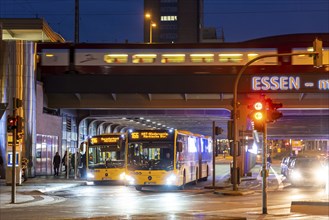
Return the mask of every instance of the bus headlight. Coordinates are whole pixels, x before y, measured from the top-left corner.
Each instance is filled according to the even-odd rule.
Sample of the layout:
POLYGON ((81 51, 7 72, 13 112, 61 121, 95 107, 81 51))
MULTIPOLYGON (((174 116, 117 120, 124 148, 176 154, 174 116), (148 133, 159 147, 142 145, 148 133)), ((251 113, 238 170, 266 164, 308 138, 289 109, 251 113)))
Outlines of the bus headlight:
POLYGON ((135 183, 135 179, 132 177, 128 175, 125 175, 125 178, 128 184, 130 185, 134 185, 135 183))
POLYGON ((176 176, 173 174, 171 174, 168 178, 167 176, 166 183, 168 185, 172 185, 176 180, 176 176))
POLYGON ((121 173, 119 177, 121 181, 122 180, 125 180, 126 178, 126 176, 124 172, 122 173, 121 173))
POLYGON ((87 173, 87 178, 89 179, 90 178, 94 178, 94 175, 91 173, 87 173))

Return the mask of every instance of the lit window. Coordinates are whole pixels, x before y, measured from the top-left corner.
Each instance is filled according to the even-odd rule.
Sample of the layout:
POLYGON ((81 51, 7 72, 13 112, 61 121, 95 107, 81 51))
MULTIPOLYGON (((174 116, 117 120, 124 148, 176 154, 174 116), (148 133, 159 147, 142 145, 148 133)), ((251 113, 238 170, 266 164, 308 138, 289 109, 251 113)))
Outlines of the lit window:
POLYGON ((161 16, 160 20, 161 18, 161 21, 177 21, 177 16, 161 16))
POLYGON ((181 63, 185 62, 185 54, 163 54, 162 56, 161 63, 181 63))
POLYGON ((224 63, 238 63, 242 62, 243 58, 243 54, 219 54, 219 62, 224 63))
POLYGON ((107 63, 115 64, 126 63, 128 62, 128 55, 126 54, 108 54, 104 56, 104 61, 107 63))
POLYGON ((258 56, 260 55, 256 53, 248 53, 247 57, 248 55, 248 60, 251 60, 257 57, 258 56))
POLYGON ((157 55, 155 54, 136 54, 132 56, 133 63, 154 63, 156 59, 157 55))
POLYGON ((191 62, 196 63, 209 63, 214 62, 214 54, 191 54, 190 56, 191 62))

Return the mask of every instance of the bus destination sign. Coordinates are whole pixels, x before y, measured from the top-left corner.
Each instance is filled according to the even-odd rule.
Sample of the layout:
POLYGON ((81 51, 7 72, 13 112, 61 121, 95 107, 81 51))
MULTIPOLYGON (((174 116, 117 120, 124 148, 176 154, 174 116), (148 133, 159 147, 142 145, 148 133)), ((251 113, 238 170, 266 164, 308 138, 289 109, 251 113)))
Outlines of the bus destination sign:
POLYGON ((168 132, 166 131, 136 131, 131 133, 130 134, 130 139, 133 140, 167 140, 172 139, 173 136, 168 132))
POLYGON ((90 144, 93 145, 102 145, 117 144, 120 139, 120 136, 95 136, 90 139, 90 144))

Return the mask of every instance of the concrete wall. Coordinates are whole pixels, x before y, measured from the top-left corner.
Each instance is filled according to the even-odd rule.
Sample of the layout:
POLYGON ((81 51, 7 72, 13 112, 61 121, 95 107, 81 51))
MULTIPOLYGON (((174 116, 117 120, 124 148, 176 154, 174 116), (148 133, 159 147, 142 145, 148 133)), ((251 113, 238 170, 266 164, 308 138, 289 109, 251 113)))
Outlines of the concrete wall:
POLYGON ((44 114, 43 111, 43 107, 46 106, 46 102, 44 102, 43 85, 43 83, 39 82, 37 82, 37 93, 36 98, 37 96, 37 102, 36 106, 37 110, 37 114, 36 121, 37 129, 36 133, 39 134, 47 135, 58 136, 59 141, 58 146, 60 147, 61 145, 62 133, 62 118, 59 116, 48 114, 44 114))

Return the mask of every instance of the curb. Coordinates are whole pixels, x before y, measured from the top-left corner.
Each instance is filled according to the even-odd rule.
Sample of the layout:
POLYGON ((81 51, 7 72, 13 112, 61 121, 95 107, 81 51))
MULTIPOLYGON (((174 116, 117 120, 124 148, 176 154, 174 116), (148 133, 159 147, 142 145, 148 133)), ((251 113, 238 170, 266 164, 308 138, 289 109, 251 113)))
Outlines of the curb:
POLYGON ((254 191, 250 190, 240 190, 236 191, 230 190, 224 190, 222 191, 215 191, 214 194, 228 195, 235 196, 240 196, 249 195, 254 193, 254 191))
POLYGON ((296 212, 305 214, 322 215, 329 215, 329 202, 319 201, 292 201, 291 203, 291 207, 290 211, 292 212, 296 212))

